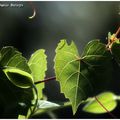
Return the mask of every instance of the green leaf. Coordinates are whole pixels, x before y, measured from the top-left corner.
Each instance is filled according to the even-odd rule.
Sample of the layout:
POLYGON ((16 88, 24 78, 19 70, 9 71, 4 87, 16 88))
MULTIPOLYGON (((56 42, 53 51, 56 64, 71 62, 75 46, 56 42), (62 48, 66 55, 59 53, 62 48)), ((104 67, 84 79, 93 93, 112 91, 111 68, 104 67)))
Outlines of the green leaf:
POLYGON ((111 49, 111 51, 114 56, 115 60, 120 64, 120 41, 118 40, 114 40, 116 41, 112 44, 111 49))
MULTIPOLYGON (((29 66, 32 72, 32 75, 35 83, 36 82, 42 80, 45 78, 45 73, 47 69, 47 62, 46 58, 47 56, 45 54, 45 50, 41 49, 39 50, 38 50, 34 53, 32 55, 28 63, 29 66)), ((38 84, 36 85, 38 92, 38 97, 39 99, 42 98, 42 90, 44 87, 44 83, 40 83, 42 84, 38 84)))
POLYGON ((88 43, 83 52, 82 57, 80 57, 77 48, 73 41, 69 46, 65 40, 61 40, 61 41, 58 45, 57 49, 56 50, 56 55, 54 61, 55 61, 55 65, 54 67, 55 69, 56 79, 60 82, 61 92, 64 93, 67 98, 69 98, 72 104, 73 113, 75 114, 79 105, 80 105, 82 101, 87 99, 88 97, 96 94, 96 90, 98 93, 99 89, 98 85, 99 86, 106 82, 106 80, 110 80, 109 79, 105 79, 106 74, 106 72, 104 68, 106 68, 106 67, 102 65, 106 65, 111 58, 110 54, 107 50, 104 44, 100 43, 100 41, 96 40, 94 40, 88 43), (105 73, 105 75, 100 75, 104 73, 105 73), (98 73, 95 72, 97 71, 98 73))
POLYGON ((10 46, 6 46, 8 47, 3 47, 0 52, 1 54, 1 58, 0 63, 1 67, 7 67, 5 68, 10 67, 12 67, 22 70, 26 72, 31 73, 30 69, 27 63, 27 60, 23 57, 21 53, 17 51, 14 47, 10 46))
POLYGON ((111 55, 109 51, 107 49, 105 45, 99 42, 101 41, 97 40, 92 40, 94 41, 90 41, 86 46, 83 52, 82 56, 82 60, 87 64, 91 66, 100 66, 106 64, 106 60, 107 62, 110 58, 111 60, 111 55))
POLYGON ((1 52, 1 57, 0 64, 4 69, 5 67, 4 71, 9 80, 15 85, 19 87, 26 88, 30 87, 33 83, 32 78, 29 73, 31 73, 31 72, 28 65, 26 59, 22 56, 23 55, 14 48, 10 46, 9 46, 2 48, 0 52, 1 52))
POLYGON ((44 109, 56 107, 59 107, 60 105, 55 103, 44 100, 38 100, 38 108, 44 109))
MULTIPOLYGON (((44 113, 48 113, 48 114, 53 111, 58 109, 62 108, 66 107, 65 106, 54 103, 49 101, 43 100, 38 100, 38 107, 32 116, 34 116, 39 115, 39 116, 43 114, 44 113)), ((53 113, 54 113, 55 112, 53 112, 53 113)))
POLYGON ((14 68, 10 67, 8 68, 3 70, 8 78, 14 85, 19 87, 22 88, 27 88, 32 87, 32 86, 34 82, 33 83, 33 79, 31 75, 31 74, 28 73, 19 69, 14 68))
MULTIPOLYGON (((0 93, 2 97, 0 97, 0 100, 2 104, 5 109, 9 109, 11 110, 14 108, 10 106, 19 107, 20 107, 19 110, 20 114, 26 113, 27 109, 31 104, 31 100, 33 100, 34 96, 32 90, 32 89, 33 88, 21 89, 25 87, 26 88, 26 85, 30 87, 33 82, 32 79, 33 79, 31 75, 31 71, 27 63, 27 60, 23 57, 21 53, 17 51, 14 47, 10 46, 6 46, 8 47, 3 47, 0 52, 1 57, 0 62, 0 68, 1 66, 0 73, 0 82, 1 80, 0 89, 0 93), (23 108, 19 106, 18 102, 23 103, 25 103, 27 107, 23 109, 23 108), (25 82, 25 86, 23 85, 25 82), (17 87, 16 85, 17 83, 17 87), (7 73, 4 73, 5 72, 7 73), (14 81, 11 81, 12 80, 14 81), (22 113, 21 112, 22 110, 22 113)), ((5 116, 6 118, 6 113, 5 116)))
MULTIPOLYGON (((117 105, 117 103, 115 99, 116 98, 115 94, 114 94, 111 92, 105 92, 103 93, 98 95, 97 98, 104 107, 109 111, 111 111, 115 109, 117 105)), ((98 100, 97 102, 95 98, 93 99, 89 102, 83 107, 83 111, 92 113, 99 114, 106 113, 107 112, 98 102, 98 100)))
POLYGON ((27 118, 23 115, 19 115, 18 118, 19 119, 25 119, 27 118))

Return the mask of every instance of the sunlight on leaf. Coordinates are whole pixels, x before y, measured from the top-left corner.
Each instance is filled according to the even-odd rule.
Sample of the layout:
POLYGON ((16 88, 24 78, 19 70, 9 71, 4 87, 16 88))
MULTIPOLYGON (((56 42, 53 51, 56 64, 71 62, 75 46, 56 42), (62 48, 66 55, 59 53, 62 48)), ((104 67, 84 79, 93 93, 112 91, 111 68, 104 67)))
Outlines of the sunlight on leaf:
MULTIPOLYGON (((99 94, 97 97, 97 98, 101 103, 107 110, 111 111, 115 109, 117 105, 117 103, 115 99, 116 96, 114 96, 116 95, 111 92, 106 92, 99 94)), ((83 111, 91 113, 100 114, 108 112, 104 109, 103 108, 95 99, 95 98, 89 102, 83 107, 83 111)))
POLYGON ((49 108, 55 107, 59 107, 60 105, 55 103, 44 100, 38 100, 38 108, 44 109, 49 108))
MULTIPOLYGON (((32 75, 35 83, 36 82, 42 80, 45 78, 45 73, 47 69, 47 62, 46 58, 47 56, 45 54, 45 50, 41 49, 39 50, 38 50, 32 54, 31 58, 29 59, 28 64, 32 72, 32 75)), ((38 97, 39 99, 42 98, 42 90, 44 87, 44 83, 40 83, 42 84, 38 84, 36 85, 38 92, 38 97)))
POLYGON ((32 87, 33 83, 33 79, 31 75, 31 74, 28 73, 19 69, 8 67, 10 68, 7 68, 3 70, 8 78, 14 85, 19 87, 22 88, 27 88, 32 87))
POLYGON ((23 115, 19 115, 18 118, 19 119, 25 119, 27 118, 23 115))
POLYGON ((31 73, 31 72, 27 63, 27 60, 23 57, 21 53, 17 51, 14 47, 10 46, 6 46, 8 47, 3 47, 0 52, 1 52, 1 56, 0 65, 3 67, 12 67, 22 70, 26 72, 31 73))
POLYGON ((55 68, 56 79, 60 82, 61 92, 65 94, 66 98, 69 98, 72 104, 73 114, 75 114, 79 105, 80 105, 82 101, 87 99, 90 96, 95 94, 98 88, 96 87, 100 86, 100 84, 105 83, 105 79, 107 80, 107 79, 103 77, 106 77, 100 74, 103 74, 103 72, 99 72, 99 74, 94 73, 96 72, 97 69, 97 73, 99 69, 103 71, 104 71, 105 75, 106 75, 105 69, 104 69, 106 64, 111 58, 110 54, 107 50, 105 45, 99 42, 101 41, 97 40, 94 40, 88 43, 85 48, 83 52, 82 57, 80 57, 77 48, 73 41, 69 46, 66 41, 67 40, 61 40, 56 49, 56 55, 54 60, 55 64, 54 68, 55 68))

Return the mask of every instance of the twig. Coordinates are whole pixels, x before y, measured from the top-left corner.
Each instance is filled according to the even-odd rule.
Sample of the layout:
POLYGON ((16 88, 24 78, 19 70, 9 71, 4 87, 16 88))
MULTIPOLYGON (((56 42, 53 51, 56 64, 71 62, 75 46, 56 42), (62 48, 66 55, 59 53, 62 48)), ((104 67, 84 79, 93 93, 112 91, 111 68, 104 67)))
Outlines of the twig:
POLYGON ((113 37, 113 42, 117 36, 120 32, 120 27, 119 27, 115 34, 114 39, 113 37))
POLYGON ((57 78, 54 76, 52 77, 46 78, 46 79, 35 82, 35 84, 37 84, 49 81, 54 80, 57 78))

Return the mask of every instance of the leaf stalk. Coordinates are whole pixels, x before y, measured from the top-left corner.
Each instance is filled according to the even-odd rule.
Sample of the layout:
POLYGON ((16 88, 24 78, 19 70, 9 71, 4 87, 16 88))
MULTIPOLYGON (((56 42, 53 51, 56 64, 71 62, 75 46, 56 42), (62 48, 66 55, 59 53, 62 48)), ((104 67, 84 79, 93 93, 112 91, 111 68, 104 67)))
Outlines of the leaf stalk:
POLYGON ((56 78, 55 76, 47 78, 46 79, 35 82, 34 84, 37 84, 47 82, 53 80, 57 79, 56 78))

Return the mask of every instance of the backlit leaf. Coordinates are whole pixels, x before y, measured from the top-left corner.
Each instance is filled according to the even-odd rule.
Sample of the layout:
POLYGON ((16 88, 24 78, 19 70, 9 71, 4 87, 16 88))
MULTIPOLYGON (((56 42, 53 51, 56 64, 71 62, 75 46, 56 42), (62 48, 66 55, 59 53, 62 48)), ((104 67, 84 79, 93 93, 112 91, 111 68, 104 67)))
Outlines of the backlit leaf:
POLYGON ((59 107, 60 105, 55 103, 44 100, 38 100, 38 108, 43 108, 41 109, 45 108, 44 109, 48 108, 59 107))
POLYGON ((33 79, 31 75, 31 74, 28 73, 19 69, 8 67, 10 68, 7 68, 3 70, 10 81, 15 85, 21 88, 27 88, 32 87, 33 83, 33 79))
MULTIPOLYGON (((32 83, 33 83, 31 73, 31 71, 27 63, 27 61, 22 55, 22 54, 13 47, 11 46, 6 46, 8 47, 3 47, 0 52, 1 57, 0 62, 0 68, 1 66, 0 73, 0 78, 1 82, 0 87, 0 93, 2 97, 2 103, 5 109, 10 109, 10 110, 14 109, 9 106, 19 106, 17 102, 24 103, 29 107, 31 104, 31 100, 34 98, 33 93, 31 88, 29 88, 27 87, 31 87, 32 83), (28 88, 26 89, 22 89, 24 88, 28 88)), ((27 108, 24 108, 24 110, 21 114, 24 112, 26 112, 27 108)), ((19 110, 21 112, 22 107, 20 107, 19 110)), ((0 100, 1 102, 1 98, 0 100)))
MULTIPOLYGON (((47 69, 47 63, 46 59, 45 50, 41 49, 39 50, 38 50, 32 54, 32 55, 28 63, 29 66, 32 72, 32 75, 35 83, 36 82, 42 80, 45 78, 45 73, 47 69)), ((36 85, 38 92, 38 98, 40 99, 42 96, 42 90, 44 87, 44 83, 41 83, 36 85)))
POLYGON ((31 72, 28 65, 26 60, 22 55, 21 53, 17 51, 14 47, 10 46, 6 46, 8 47, 3 47, 0 52, 1 52, 1 58, 0 63, 1 67, 12 67, 25 71, 29 73, 31 73, 31 72))
POLYGON ((73 41, 69 46, 65 40, 61 40, 61 41, 56 49, 56 55, 54 60, 55 62, 55 64, 54 68, 55 68, 56 79, 60 82, 61 92, 64 93, 67 98, 69 98, 72 104, 73 111, 74 115, 78 107, 82 101, 87 99, 89 96, 94 95, 95 95, 96 91, 99 91, 99 88, 96 88, 101 84, 105 83, 107 79, 106 79, 104 75, 100 75, 106 73, 105 69, 102 66, 108 63, 111 59, 110 53, 107 50, 105 45, 99 42, 101 41, 97 40, 94 40, 88 43, 84 50, 84 51, 81 57, 80 58, 77 48, 73 41), (96 74, 96 71, 100 73, 96 74), (101 83, 97 85, 96 84, 96 83, 101 83), (104 73, 102 72, 103 70, 104 72, 104 73))
POLYGON ((25 119, 27 118, 23 115, 19 115, 18 118, 19 119, 25 119))
POLYGON ((31 87, 31 86, 33 82, 32 83, 32 78, 29 73, 31 73, 31 72, 28 65, 26 60, 22 55, 21 53, 17 51, 14 47, 8 46, 7 47, 3 47, 0 52, 1 52, 1 58, 0 63, 1 67, 3 67, 5 73, 9 80, 15 85, 22 88, 26 88, 31 87))
MULTIPOLYGON (((117 105, 117 103, 115 99, 116 96, 111 92, 106 92, 99 94, 97 97, 97 98, 102 105, 109 111, 110 111, 114 110, 117 105)), ((98 100, 97 102, 95 98, 93 99, 89 102, 83 107, 83 111, 92 113, 99 114, 106 113, 107 112, 98 102, 98 100)))

